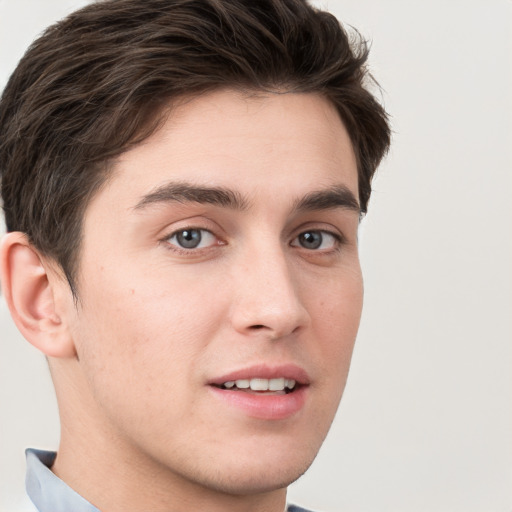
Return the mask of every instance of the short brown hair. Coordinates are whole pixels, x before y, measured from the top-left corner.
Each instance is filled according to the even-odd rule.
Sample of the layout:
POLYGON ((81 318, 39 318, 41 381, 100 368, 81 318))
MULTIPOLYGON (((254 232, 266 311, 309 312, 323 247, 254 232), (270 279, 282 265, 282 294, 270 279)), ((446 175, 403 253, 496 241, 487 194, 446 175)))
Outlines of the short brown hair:
POLYGON ((29 48, 11 77, 0 100, 0 159, 1 187, 7 230, 25 232, 34 246, 60 264, 74 293, 83 215, 90 199, 107 178, 110 160, 146 138, 156 129, 163 107, 179 97, 223 87, 253 90, 279 90, 321 93, 336 106, 351 138, 358 163, 360 204, 363 212, 367 209, 373 174, 389 146, 390 132, 385 111, 366 88, 369 76, 366 67, 368 49, 364 40, 354 31, 351 39, 333 15, 316 9, 303 0, 107 0, 91 4, 52 26, 29 48))

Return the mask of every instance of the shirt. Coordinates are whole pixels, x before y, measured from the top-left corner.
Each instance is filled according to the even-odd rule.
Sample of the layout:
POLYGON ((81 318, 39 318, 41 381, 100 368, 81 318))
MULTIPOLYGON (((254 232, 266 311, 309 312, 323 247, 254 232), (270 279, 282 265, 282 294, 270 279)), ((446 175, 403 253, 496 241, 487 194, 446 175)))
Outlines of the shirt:
MULTIPOLYGON (((56 457, 56 453, 54 452, 32 449, 26 450, 27 465, 26 482, 27 493, 34 504, 38 512, 101 512, 97 508, 90 503, 73 490, 53 473, 50 469, 56 457)), ((286 512, 311 512, 304 509, 293 505, 289 505, 286 512)))

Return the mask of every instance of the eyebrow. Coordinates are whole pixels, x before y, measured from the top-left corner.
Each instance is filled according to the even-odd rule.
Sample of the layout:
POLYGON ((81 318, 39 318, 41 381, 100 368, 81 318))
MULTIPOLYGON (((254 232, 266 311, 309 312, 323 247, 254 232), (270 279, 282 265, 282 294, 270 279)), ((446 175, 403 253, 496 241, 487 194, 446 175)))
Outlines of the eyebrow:
POLYGON ((173 202, 184 203, 193 202, 203 204, 209 204, 235 210, 246 210, 248 207, 248 201, 239 193, 230 189, 222 187, 216 187, 198 186, 193 184, 172 182, 163 185, 143 196, 134 208, 134 210, 140 210, 155 204, 173 202))
POLYGON ((352 191, 343 185, 337 185, 326 189, 312 192, 297 201, 293 208, 300 212, 326 210, 330 209, 341 208, 356 212, 361 216, 361 209, 358 201, 352 191))
MULTIPOLYGON (((193 202, 201 204, 208 204, 240 211, 247 210, 250 205, 248 200, 238 192, 228 188, 202 186, 181 182, 170 182, 158 187, 142 197, 133 209, 142 210, 156 204, 173 202, 184 203, 193 202)), ((300 212, 315 211, 342 208, 361 214, 360 206, 355 196, 350 189, 342 185, 336 185, 325 189, 311 192, 296 201, 293 207, 294 211, 300 212)))

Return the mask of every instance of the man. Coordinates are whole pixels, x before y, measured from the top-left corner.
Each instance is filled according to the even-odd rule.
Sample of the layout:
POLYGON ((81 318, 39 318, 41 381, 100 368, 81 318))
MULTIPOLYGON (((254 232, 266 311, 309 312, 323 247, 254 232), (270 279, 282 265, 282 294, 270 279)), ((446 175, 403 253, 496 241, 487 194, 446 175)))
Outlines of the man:
POLYGON ((365 87, 367 50, 362 42, 352 44, 333 16, 316 10, 301 0, 112 0, 91 4, 49 29, 28 51, 6 86, 0 105, 0 165, 7 232, 1 247, 2 288, 14 320, 24 337, 47 356, 58 399, 62 432, 58 453, 28 451, 27 491, 39 511, 171 511, 196 510, 281 511, 286 508, 286 487, 308 469, 329 429, 344 388, 362 307, 362 284, 357 245, 358 224, 368 205, 372 177, 390 142, 386 114, 365 87))

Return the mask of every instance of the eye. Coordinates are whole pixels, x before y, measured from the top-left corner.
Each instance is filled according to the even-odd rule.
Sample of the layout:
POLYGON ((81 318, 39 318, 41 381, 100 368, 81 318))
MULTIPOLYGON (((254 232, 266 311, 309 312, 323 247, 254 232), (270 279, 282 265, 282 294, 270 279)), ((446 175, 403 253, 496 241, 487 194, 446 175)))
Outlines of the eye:
POLYGON ((337 237, 333 234, 325 231, 315 230, 309 230, 311 231, 306 231, 300 234, 292 241, 291 245, 295 247, 301 247, 310 250, 329 250, 335 248, 339 241, 339 237, 337 237))
POLYGON ((167 238, 167 242, 182 249, 199 249, 208 247, 214 245, 216 241, 216 237, 208 230, 195 228, 187 228, 175 232, 171 236, 167 238))

